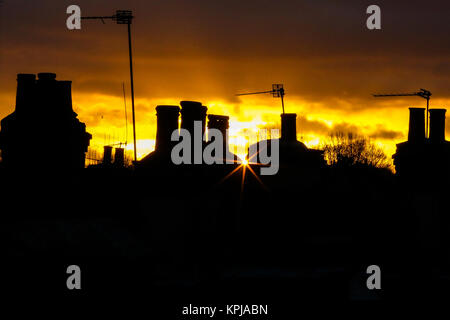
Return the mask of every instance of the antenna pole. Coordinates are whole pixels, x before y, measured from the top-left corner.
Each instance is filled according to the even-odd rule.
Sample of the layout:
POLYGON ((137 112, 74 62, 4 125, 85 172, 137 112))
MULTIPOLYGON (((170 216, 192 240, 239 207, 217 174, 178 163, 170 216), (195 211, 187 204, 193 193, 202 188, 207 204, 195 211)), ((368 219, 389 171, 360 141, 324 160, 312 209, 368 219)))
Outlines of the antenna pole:
POLYGON ((431 92, 425 89, 420 89, 420 91, 412 93, 407 93, 387 94, 375 94, 372 96, 377 97, 389 97, 410 96, 418 96, 423 98, 427 100, 426 113, 426 121, 425 136, 427 140, 429 137, 429 103, 431 95, 432 95, 431 92))
POLYGON ((110 19, 115 20, 117 24, 127 24, 128 38, 129 57, 130 71, 131 93, 132 107, 133 133, 134 151, 134 160, 137 161, 137 147, 136 136, 135 115, 134 92, 134 86, 133 67, 132 56, 131 33, 131 25, 133 17, 132 15, 132 11, 128 10, 118 10, 115 15, 111 16, 101 16, 81 17, 81 19, 99 19, 103 21, 105 19, 110 19))
POLYGON ((426 116, 426 137, 428 140, 429 136, 429 102, 430 98, 429 96, 425 99, 427 99, 427 103, 426 116))
POLYGON ((279 94, 281 98, 282 106, 282 110, 283 114, 285 114, 284 105, 284 88, 281 87, 279 90, 279 94))
POLYGON ((262 94, 271 93, 275 99, 276 98, 281 97, 282 109, 283 114, 285 114, 284 107, 284 97, 285 91, 283 87, 283 84, 273 84, 272 86, 272 90, 268 91, 263 91, 246 93, 236 94, 236 96, 254 95, 258 94, 262 94))
POLYGON ((131 20, 127 23, 128 29, 128 36, 129 52, 130 72, 131 90, 132 112, 133 131, 134 153, 134 160, 137 161, 137 148, 136 135, 135 118, 135 114, 134 93, 134 88, 133 73, 132 54, 131 33, 131 20))
POLYGON ((125 88, 125 84, 124 82, 122 83, 123 91, 124 100, 125 116, 126 133, 125 141, 125 145, 129 144, 128 143, 128 123, 127 114, 126 99, 125 88))

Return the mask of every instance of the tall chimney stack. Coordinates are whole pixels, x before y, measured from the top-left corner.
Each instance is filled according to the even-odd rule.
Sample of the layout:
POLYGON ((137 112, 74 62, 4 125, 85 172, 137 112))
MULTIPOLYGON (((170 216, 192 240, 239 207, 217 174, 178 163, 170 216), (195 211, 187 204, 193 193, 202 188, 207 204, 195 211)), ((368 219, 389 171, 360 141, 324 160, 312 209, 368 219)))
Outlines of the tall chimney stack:
POLYGON ((178 106, 162 105, 156 106, 157 116, 157 125, 156 142, 155 151, 170 151, 172 147, 173 143, 171 139, 172 132, 178 129, 178 121, 180 109, 178 106))
POLYGON ((51 117, 55 117, 56 112, 60 111, 60 93, 58 89, 58 85, 56 79, 56 73, 38 73, 37 88, 37 96, 36 107, 39 112, 43 113, 51 117))
POLYGON ((124 148, 115 148, 114 161, 114 165, 118 167, 123 167, 124 165, 124 148))
POLYGON ((69 114, 73 112, 72 103, 72 96, 71 87, 72 81, 59 81, 57 82, 58 86, 58 91, 59 95, 58 100, 58 104, 60 104, 57 111, 59 111, 65 113, 69 113, 69 114))
POLYGON ((408 141, 413 142, 421 142, 425 141, 425 108, 409 108, 410 112, 409 131, 408 137, 408 141))
POLYGON ((36 76, 33 74, 17 74, 17 82, 16 105, 16 111, 20 113, 23 109, 29 107, 33 102, 35 95, 35 90, 36 76))
POLYGON ((110 165, 112 161, 112 149, 114 149, 110 146, 104 146, 103 164, 106 165, 110 165))
POLYGON ((228 141, 227 130, 229 127, 229 118, 228 116, 220 115, 214 115, 210 114, 209 116, 208 114, 208 129, 216 129, 220 131, 222 135, 223 139, 223 145, 224 147, 223 152, 224 158, 229 150, 228 147, 228 141))
POLYGON ((445 141, 445 119, 446 109, 431 109, 429 110, 430 114, 430 137, 429 137, 432 142, 441 142, 445 141))
POLYGON ((294 113, 283 113, 285 114, 281 114, 281 140, 286 141, 295 141, 297 140, 296 129, 296 119, 297 115, 294 113))
POLYGON ((194 135, 194 121, 202 121, 202 136, 204 135, 206 118, 207 107, 202 105, 201 102, 189 101, 181 101, 180 103, 182 107, 181 112, 181 128, 185 129, 189 131, 192 138, 194 135))

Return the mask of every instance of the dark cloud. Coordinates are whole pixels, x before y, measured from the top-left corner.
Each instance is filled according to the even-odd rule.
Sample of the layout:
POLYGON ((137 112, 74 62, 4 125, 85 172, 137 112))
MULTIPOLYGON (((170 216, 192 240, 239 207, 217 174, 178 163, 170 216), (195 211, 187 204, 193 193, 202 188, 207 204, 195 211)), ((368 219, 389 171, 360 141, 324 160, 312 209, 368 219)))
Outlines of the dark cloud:
POLYGON ((345 122, 337 123, 329 127, 325 122, 314 120, 308 120, 305 116, 301 116, 297 118, 297 128, 302 134, 306 134, 311 133, 319 135, 329 135, 333 133, 339 132, 346 133, 353 133, 362 135, 366 135, 371 138, 374 139, 392 140, 402 138, 404 133, 398 131, 392 130, 386 128, 382 125, 376 125, 375 129, 370 130, 370 128, 364 127, 360 127, 356 125, 345 122), (369 133, 365 132, 369 130, 369 133))
POLYGON ((296 121, 297 125, 297 130, 301 131, 303 133, 309 133, 320 134, 324 135, 329 133, 331 129, 324 122, 312 120, 308 120, 305 116, 298 116, 296 121))
MULTIPOLYGON (((218 99, 234 104, 241 101, 233 95, 244 90, 259 90, 269 88, 272 83, 285 83, 287 98, 296 98, 347 114, 371 109, 406 107, 402 104, 387 103, 370 97, 373 92, 410 91, 423 87, 431 90, 434 97, 450 99, 449 72, 450 49, 448 15, 450 3, 437 0, 424 1, 412 0, 391 1, 383 0, 376 1, 382 10, 382 31, 369 31, 365 26, 367 1, 297 0, 214 0, 172 0, 158 1, 78 0, 83 15, 110 15, 118 8, 131 8, 136 16, 132 26, 135 63, 136 96, 151 99, 174 97, 181 99, 206 100, 218 99)), ((73 1, 59 0, 10 0, 4 2, 0 11, 0 91, 14 96, 16 73, 49 71, 56 72, 60 78, 73 80, 74 94, 95 92, 119 97, 122 93, 120 83, 129 81, 126 28, 107 20, 105 25, 98 21, 83 21, 81 31, 70 31, 65 27, 66 9, 73 1)), ((325 130, 321 124, 309 124, 317 130, 325 130)), ((411 97, 413 104, 423 102, 411 97)), ((4 112, 5 106, 0 106, 0 113, 4 112)))
POLYGON ((372 132, 369 136, 371 138, 376 139, 380 139, 391 140, 398 139, 403 137, 403 133, 398 131, 392 130, 387 129, 380 125, 378 125, 376 130, 372 132))
POLYGON ((311 133, 321 135, 329 135, 333 133, 339 132, 348 133, 357 133, 361 132, 361 128, 355 125, 346 122, 342 122, 336 123, 329 127, 325 122, 321 121, 313 120, 308 120, 305 116, 301 116, 297 118, 297 129, 303 133, 311 133))
POLYGON ((349 133, 360 134, 361 130, 358 126, 344 122, 333 125, 333 126, 330 131, 330 133, 335 133, 339 132, 344 133, 349 133))

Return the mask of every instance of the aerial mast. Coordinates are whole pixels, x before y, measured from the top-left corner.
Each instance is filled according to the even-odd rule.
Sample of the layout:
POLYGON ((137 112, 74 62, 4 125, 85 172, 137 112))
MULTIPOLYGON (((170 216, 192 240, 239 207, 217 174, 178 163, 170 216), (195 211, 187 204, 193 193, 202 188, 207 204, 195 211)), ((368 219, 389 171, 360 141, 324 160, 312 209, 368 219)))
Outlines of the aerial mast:
POLYGON ((97 16, 81 17, 81 19, 99 19, 104 23, 104 19, 110 19, 114 21, 118 24, 127 24, 128 34, 129 63, 130 73, 131 94, 132 110, 133 133, 134 151, 134 157, 135 163, 137 160, 137 146, 136 137, 135 114, 134 91, 134 82, 133 71, 132 54, 131 31, 131 25, 133 17, 132 15, 132 11, 128 10, 117 10, 115 15, 109 16, 97 16))
POLYGON ((283 84, 273 84, 272 86, 272 90, 267 91, 263 91, 246 93, 236 94, 236 96, 252 95, 261 94, 272 94, 274 98, 281 98, 282 110, 283 114, 285 113, 284 108, 284 99, 285 91, 283 87, 283 84))
POLYGON ((410 93, 402 93, 382 94, 373 94, 374 97, 387 97, 408 96, 418 96, 423 98, 426 99, 427 103, 426 110, 426 138, 428 138, 429 134, 429 103, 431 95, 432 95, 431 92, 425 89, 419 89, 421 90, 416 92, 410 93))

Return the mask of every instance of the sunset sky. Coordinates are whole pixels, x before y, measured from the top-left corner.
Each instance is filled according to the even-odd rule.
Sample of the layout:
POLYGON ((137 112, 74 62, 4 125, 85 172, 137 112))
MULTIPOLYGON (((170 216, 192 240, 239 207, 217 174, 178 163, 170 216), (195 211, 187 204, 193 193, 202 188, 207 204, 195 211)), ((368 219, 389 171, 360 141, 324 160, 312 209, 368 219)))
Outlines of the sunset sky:
MULTIPOLYGON (((197 100, 208 106, 208 113, 230 115, 230 134, 234 139, 247 130, 279 127, 281 108, 279 100, 267 95, 236 97, 236 93, 271 89, 272 83, 283 83, 286 90, 286 112, 297 113, 297 137, 310 146, 319 145, 333 130, 353 131, 370 137, 383 146, 389 157, 395 150, 395 144, 405 140, 408 128, 408 107, 425 107, 425 100, 417 97, 375 99, 370 94, 381 92, 412 92, 424 87, 432 92, 431 107, 446 108, 450 105, 450 2, 442 0, 417 1, 295 0, 161 0, 157 1, 75 0, 3 0, 0 4, 0 119, 15 110, 16 73, 55 72, 58 80, 72 80, 74 109, 93 135, 92 147, 126 140, 122 84, 126 84, 128 116, 131 125, 131 110, 126 26, 109 21, 82 21, 81 30, 67 30, 66 25, 66 8, 72 4, 80 5, 83 15, 111 15, 118 9, 131 9, 136 17, 132 24, 138 147, 140 157, 152 150, 156 131, 155 107, 159 104, 178 104, 182 100, 197 100), (374 31, 366 29, 366 8, 372 4, 380 5, 382 14, 382 29, 374 31)), ((128 142, 131 151, 132 133, 130 124, 128 132, 128 142)), ((450 137, 450 124, 447 116, 447 137, 450 137)))

